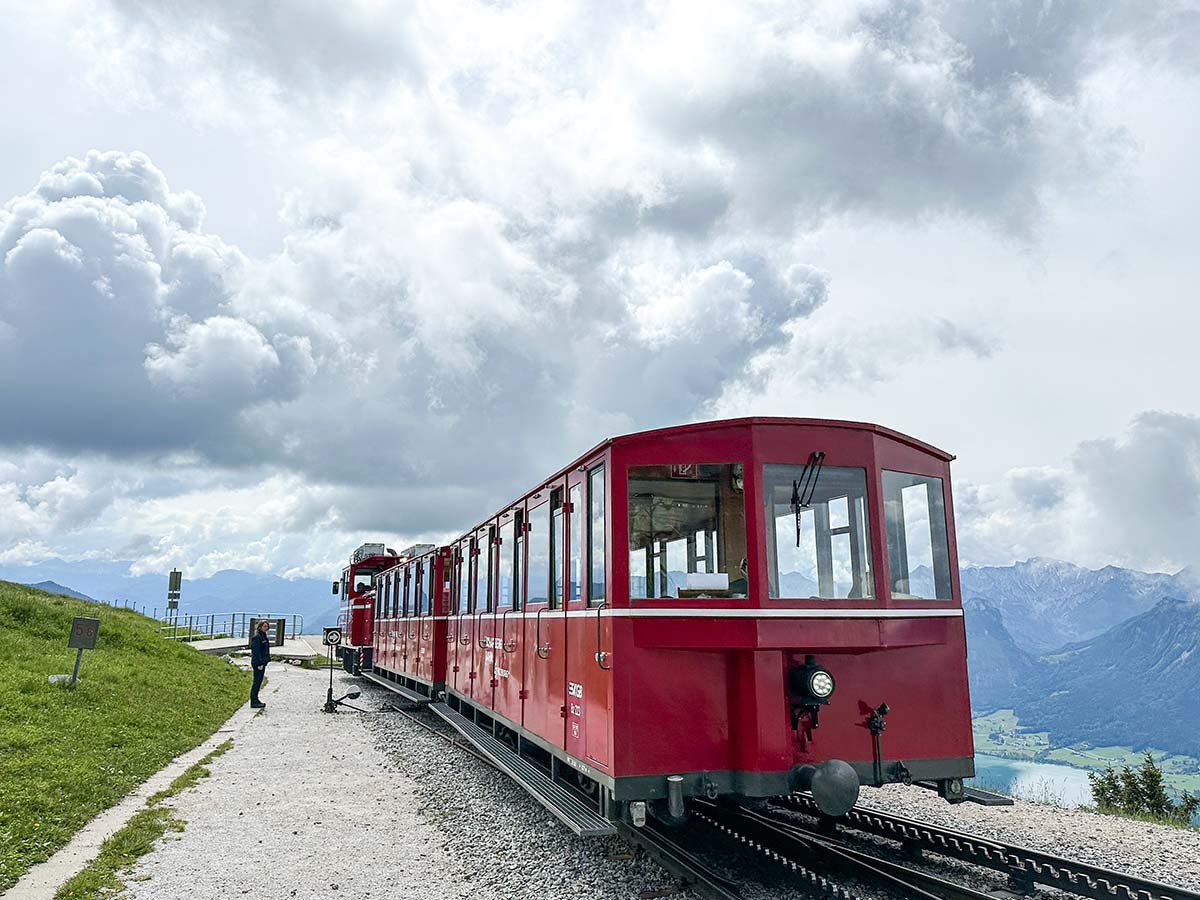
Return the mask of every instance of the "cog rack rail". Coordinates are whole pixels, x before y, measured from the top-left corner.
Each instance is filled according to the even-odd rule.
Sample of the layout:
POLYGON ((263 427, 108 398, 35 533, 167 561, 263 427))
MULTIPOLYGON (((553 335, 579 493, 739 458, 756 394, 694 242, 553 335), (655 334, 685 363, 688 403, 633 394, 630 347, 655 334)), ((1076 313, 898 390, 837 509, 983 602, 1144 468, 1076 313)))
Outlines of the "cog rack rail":
MULTIPOLYGON (((1007 873, 1012 889, 1031 894, 1034 884, 1042 884, 1095 900, 1200 900, 1200 894, 1184 889, 1074 860, 1066 859, 1029 848, 964 833, 932 824, 856 806, 837 823, 846 827, 899 841, 908 849, 928 851, 1007 873)), ((781 807, 813 816, 821 816, 812 798, 794 795, 776 802, 781 807)))

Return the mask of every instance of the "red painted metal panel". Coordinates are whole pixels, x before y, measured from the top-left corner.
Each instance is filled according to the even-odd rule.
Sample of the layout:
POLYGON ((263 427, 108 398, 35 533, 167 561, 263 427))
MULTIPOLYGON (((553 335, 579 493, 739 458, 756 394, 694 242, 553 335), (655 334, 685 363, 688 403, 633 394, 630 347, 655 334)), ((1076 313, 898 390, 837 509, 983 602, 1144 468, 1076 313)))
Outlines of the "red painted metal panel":
POLYGON ((565 663, 567 656, 566 620, 563 611, 546 609, 544 604, 537 604, 542 611, 539 618, 536 610, 530 610, 531 617, 526 624, 527 638, 524 643, 524 680, 527 697, 524 704, 524 725, 534 734, 560 748, 564 747, 564 735, 566 670, 565 663))

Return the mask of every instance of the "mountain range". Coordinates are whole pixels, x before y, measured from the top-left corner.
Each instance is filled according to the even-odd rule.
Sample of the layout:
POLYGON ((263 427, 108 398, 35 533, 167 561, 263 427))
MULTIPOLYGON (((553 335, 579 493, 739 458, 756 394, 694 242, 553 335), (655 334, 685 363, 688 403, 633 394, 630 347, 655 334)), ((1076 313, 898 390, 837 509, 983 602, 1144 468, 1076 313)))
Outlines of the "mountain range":
MULTIPOLYGON (((303 615, 305 631, 319 631, 320 627, 337 623, 338 598, 330 593, 330 581, 303 578, 287 579, 274 575, 236 570, 223 570, 204 578, 183 580, 179 615, 237 612, 303 615)), ((78 591, 101 602, 133 606, 149 615, 165 613, 167 574, 129 576, 129 562, 67 561, 52 559, 28 566, 0 565, 0 579, 29 584, 53 592, 77 596, 78 591), (48 581, 55 587, 43 586, 48 581)))
POLYGON ((1049 732, 1052 745, 1089 744, 1156 748, 1200 758, 1200 735, 1191 701, 1200 691, 1200 608, 1190 570, 1170 575, 1108 567, 1094 571, 1056 560, 1032 559, 1007 567, 967 568, 961 572, 972 706, 976 713, 1012 708, 1024 729, 1049 732))

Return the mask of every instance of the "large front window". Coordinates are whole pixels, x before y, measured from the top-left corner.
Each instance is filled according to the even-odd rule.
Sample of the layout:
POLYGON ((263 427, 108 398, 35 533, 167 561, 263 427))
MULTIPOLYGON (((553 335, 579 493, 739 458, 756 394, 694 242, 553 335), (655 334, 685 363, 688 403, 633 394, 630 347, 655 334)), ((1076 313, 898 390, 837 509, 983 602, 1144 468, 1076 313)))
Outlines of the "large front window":
POLYGON ((746 567, 746 516, 742 465, 731 464, 678 464, 628 467, 630 596, 647 598, 744 597, 748 594, 746 567))
POLYGON ((803 465, 765 465, 764 470, 769 596, 773 598, 867 599, 874 597, 870 550, 866 471, 862 468, 822 466, 818 469, 803 465))
POLYGON ((952 599, 945 506, 942 480, 938 478, 884 470, 882 477, 891 595, 895 599, 952 599))

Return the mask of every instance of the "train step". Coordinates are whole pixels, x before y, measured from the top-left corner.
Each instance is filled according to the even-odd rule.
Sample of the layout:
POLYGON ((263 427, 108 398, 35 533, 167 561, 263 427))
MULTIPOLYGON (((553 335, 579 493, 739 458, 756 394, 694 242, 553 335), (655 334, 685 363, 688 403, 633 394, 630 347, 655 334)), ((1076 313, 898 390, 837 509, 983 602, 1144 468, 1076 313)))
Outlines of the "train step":
POLYGON ((409 689, 388 679, 373 673, 363 672, 361 676, 371 681, 394 692, 408 702, 417 706, 422 706, 431 702, 430 698, 409 689))
POLYGON ((614 824, 554 781, 546 774, 482 728, 444 703, 432 703, 429 708, 436 713, 501 770, 507 774, 576 834, 585 837, 611 835, 617 833, 614 824))
MULTIPOLYGON (((986 790, 970 787, 964 787, 965 801, 987 806, 1013 806, 1015 801, 1010 797, 986 790)), ((938 787, 935 781, 915 781, 914 785, 930 790, 936 791, 938 787)))

